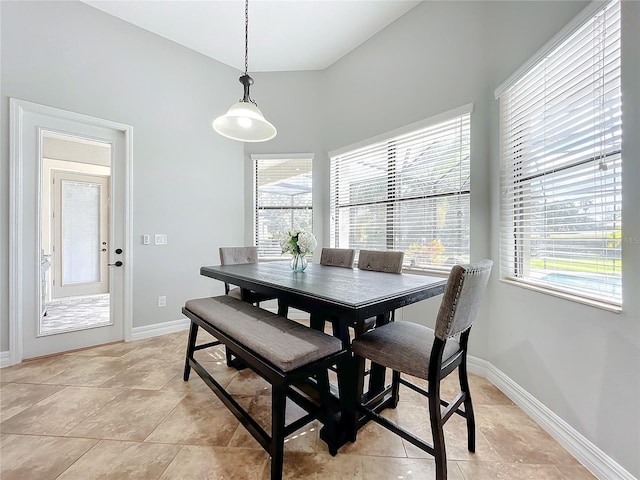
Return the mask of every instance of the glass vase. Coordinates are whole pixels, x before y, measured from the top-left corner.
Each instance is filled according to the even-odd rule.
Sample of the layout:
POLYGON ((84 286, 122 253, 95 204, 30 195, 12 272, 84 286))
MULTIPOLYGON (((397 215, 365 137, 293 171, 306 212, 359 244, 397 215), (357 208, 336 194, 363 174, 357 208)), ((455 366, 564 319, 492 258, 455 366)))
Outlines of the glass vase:
POLYGON ((296 254, 291 257, 290 264, 291 270, 295 272, 303 272, 307 266, 308 262, 305 256, 301 254, 296 254))

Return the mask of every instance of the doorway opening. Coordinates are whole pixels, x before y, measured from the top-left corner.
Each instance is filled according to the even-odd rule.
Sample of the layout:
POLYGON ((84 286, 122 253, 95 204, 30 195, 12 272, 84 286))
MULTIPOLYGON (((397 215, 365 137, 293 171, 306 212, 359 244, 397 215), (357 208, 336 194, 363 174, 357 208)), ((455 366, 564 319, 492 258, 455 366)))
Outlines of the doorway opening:
POLYGON ((112 324, 110 304, 108 256, 109 248, 111 157, 111 144, 72 135, 42 130, 41 167, 41 307, 38 335, 43 336, 104 326, 112 324))

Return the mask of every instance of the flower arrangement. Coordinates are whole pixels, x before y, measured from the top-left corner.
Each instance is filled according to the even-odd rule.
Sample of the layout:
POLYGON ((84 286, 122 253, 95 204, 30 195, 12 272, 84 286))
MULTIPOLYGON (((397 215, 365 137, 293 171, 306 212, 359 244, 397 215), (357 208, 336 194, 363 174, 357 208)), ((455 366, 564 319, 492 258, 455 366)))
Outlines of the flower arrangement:
POLYGON ((280 239, 280 243, 283 254, 288 253, 292 254, 290 265, 291 269, 295 272, 303 272, 307 265, 307 260, 305 256, 313 252, 317 245, 317 241, 313 233, 300 229, 295 229, 287 231, 280 239))
POLYGON ((312 253, 317 246, 317 241, 313 233, 300 229, 294 229, 289 231, 281 237, 280 242, 282 253, 290 253, 293 255, 305 256, 307 254, 312 253))

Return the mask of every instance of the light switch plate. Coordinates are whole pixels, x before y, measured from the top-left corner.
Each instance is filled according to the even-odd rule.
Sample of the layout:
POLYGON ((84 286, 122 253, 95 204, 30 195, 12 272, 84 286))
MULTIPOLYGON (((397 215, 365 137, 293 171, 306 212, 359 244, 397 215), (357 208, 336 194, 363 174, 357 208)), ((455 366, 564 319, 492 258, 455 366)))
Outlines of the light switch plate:
POLYGON ((145 245, 149 245, 150 243, 150 235, 142 235, 142 244, 145 245))
POLYGON ((155 234, 154 239, 155 246, 156 245, 166 245, 167 243, 167 235, 165 234, 155 234))

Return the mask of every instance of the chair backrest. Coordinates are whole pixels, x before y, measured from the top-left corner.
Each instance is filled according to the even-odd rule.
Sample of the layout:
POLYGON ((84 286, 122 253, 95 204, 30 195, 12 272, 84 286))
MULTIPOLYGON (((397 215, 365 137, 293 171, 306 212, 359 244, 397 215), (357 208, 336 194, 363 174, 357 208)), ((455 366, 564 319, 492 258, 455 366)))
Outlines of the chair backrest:
POLYGON ((257 247, 252 246, 250 247, 220 247, 219 250, 220 261, 221 265, 242 264, 258 263, 258 254, 257 247))
POLYGON ((355 256, 355 249, 331 248, 323 248, 321 252, 320 265, 335 266, 348 268, 352 268, 355 256))
POLYGON ((360 250, 358 262, 358 269, 391 273, 396 273, 398 274, 402 272, 402 268, 404 256, 404 252, 398 251, 386 251, 360 250))
POLYGON ((435 336, 443 341, 468 329, 474 321, 490 275, 493 261, 485 259, 473 264, 461 265, 455 265, 451 270, 440 307, 435 326, 435 336))

